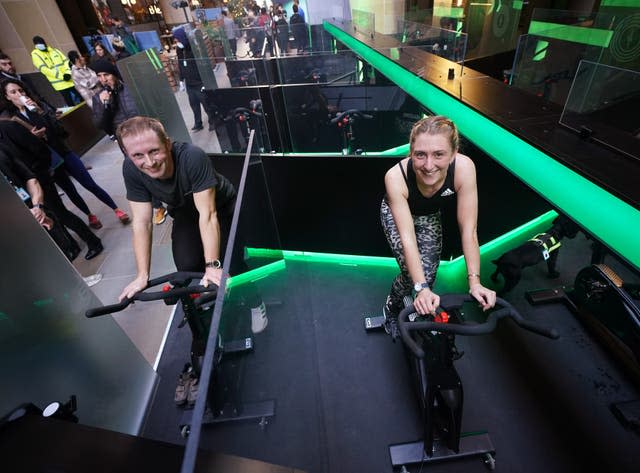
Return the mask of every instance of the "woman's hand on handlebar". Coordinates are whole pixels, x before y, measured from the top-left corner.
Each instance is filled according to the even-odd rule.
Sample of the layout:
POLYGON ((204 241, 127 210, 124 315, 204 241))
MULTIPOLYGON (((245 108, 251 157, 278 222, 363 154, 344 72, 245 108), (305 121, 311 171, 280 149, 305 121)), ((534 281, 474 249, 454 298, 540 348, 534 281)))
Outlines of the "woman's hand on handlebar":
POLYGON ((137 293, 143 290, 147 287, 148 282, 148 278, 139 276, 126 286, 122 292, 119 297, 119 301, 122 302, 126 298, 130 299, 137 293))
POLYGON ((469 293, 479 302, 483 309, 485 311, 495 306, 496 300, 496 292, 483 286, 479 282, 470 286, 469 293))
POLYGON ((215 285, 219 287, 221 282, 222 274, 222 268, 213 268, 207 267, 203 277, 200 283, 203 287, 208 287, 209 283, 213 283, 215 285))
POLYGON ((418 292, 414 301, 414 307, 419 315, 426 315, 428 314, 435 315, 436 308, 440 306, 440 297, 436 294, 432 292, 428 287, 418 292))

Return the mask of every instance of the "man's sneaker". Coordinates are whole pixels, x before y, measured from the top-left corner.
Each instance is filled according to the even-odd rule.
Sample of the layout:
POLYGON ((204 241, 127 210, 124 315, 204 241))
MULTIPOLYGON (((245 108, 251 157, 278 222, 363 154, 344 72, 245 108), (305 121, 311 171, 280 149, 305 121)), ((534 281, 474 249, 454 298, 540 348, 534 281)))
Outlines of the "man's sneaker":
POLYGON ((187 403, 189 406, 193 406, 196 401, 198 393, 198 389, 199 379, 192 375, 190 377, 190 382, 188 386, 187 403))
POLYGON ((163 207, 159 207, 161 208, 154 209, 154 213, 153 222, 155 225, 159 225, 165 222, 167 213, 167 210, 163 207))
POLYGON ((178 378, 178 381, 175 392, 174 399, 175 404, 179 406, 183 405, 187 402, 189 391, 191 385, 192 379, 189 372, 182 372, 178 378))
POLYGON ((197 132, 202 130, 203 129, 203 125, 202 124, 198 125, 196 123, 191 129, 192 132, 197 132))
POLYGON ((102 274, 101 273, 97 273, 86 277, 83 277, 84 282, 90 287, 100 282, 102 278, 102 274))
POLYGON ((102 228, 102 224, 95 214, 89 214, 88 218, 89 226, 94 229, 98 229, 102 228))
POLYGON ((130 218, 128 214, 120 209, 115 209, 115 214, 122 224, 127 224, 130 222, 130 218))
POLYGON ((263 301, 258 307, 251 308, 251 328, 253 333, 256 334, 262 332, 266 327, 268 323, 268 319, 266 313, 266 307, 263 301))

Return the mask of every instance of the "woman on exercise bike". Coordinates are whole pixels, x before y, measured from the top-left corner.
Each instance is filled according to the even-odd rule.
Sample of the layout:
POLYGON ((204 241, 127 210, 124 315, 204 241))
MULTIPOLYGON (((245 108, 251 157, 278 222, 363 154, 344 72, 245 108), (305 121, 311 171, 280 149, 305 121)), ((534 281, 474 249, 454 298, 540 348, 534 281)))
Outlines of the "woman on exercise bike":
POLYGON ((431 290, 439 265, 442 247, 441 209, 447 200, 457 198, 457 219, 460 230, 463 252, 468 272, 469 292, 486 310, 494 306, 496 299, 495 292, 483 286, 480 281, 480 265, 479 246, 476 232, 478 207, 475 166, 470 158, 458 152, 459 135, 455 124, 444 116, 433 116, 421 120, 414 124, 410 137, 410 155, 388 170, 385 176, 386 193, 381 206, 381 221, 388 242, 401 270, 400 274, 395 278, 384 307, 385 327, 392 335, 397 333, 397 316, 404 307, 403 298, 415 290, 416 294, 414 305, 419 314, 433 314, 440 303, 440 297, 431 290))

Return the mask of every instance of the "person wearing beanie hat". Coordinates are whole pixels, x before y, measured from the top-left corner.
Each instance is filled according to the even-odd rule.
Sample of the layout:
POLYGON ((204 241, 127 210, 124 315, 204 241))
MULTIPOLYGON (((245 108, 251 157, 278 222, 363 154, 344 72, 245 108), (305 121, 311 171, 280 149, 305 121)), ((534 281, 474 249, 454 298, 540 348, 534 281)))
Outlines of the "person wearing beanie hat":
POLYGON ((100 82, 95 71, 87 67, 86 61, 85 57, 80 54, 77 51, 73 50, 68 53, 69 61, 71 65, 71 73, 75 88, 81 95, 89 107, 91 108, 93 104, 92 99, 93 96, 101 90, 100 82))
MULTIPOLYGON (((92 112, 95 125, 114 139, 115 132, 119 125, 130 118, 139 115, 137 106, 127 86, 123 81, 115 65, 107 60, 99 60, 92 64, 91 68, 96 72, 102 89, 92 97, 92 112)), ((154 210, 153 223, 160 226, 166 219, 167 211, 161 201, 154 197, 152 204, 154 210)))
POLYGON ((203 129, 201 106, 204 108, 208 118, 208 122, 209 132, 215 128, 213 114, 207 103, 203 90, 203 82, 198 69, 197 63, 191 48, 186 31, 183 27, 178 27, 173 29, 172 34, 176 41, 176 53, 178 61, 180 80, 180 90, 186 90, 190 106, 194 116, 194 124, 190 131, 196 132, 203 129))
POLYGON ((103 59, 93 62, 90 67, 97 74, 104 73, 109 74, 115 76, 119 79, 122 79, 118 69, 112 62, 108 60, 103 59))
POLYGON ((35 68, 45 76, 55 90, 61 94, 68 106, 72 106, 76 105, 82 101, 81 96, 75 88, 72 80, 70 67, 67 59, 61 51, 51 46, 47 45, 46 41, 40 36, 33 36, 34 48, 31 53, 32 62, 35 68))

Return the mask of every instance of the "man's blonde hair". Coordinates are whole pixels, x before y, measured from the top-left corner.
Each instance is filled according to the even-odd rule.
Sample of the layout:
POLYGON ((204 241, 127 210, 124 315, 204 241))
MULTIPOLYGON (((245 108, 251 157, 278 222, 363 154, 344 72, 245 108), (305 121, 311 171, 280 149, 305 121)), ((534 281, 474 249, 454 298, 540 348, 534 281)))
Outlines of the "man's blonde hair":
POLYGON ((123 143, 123 139, 129 136, 136 136, 150 130, 154 132, 163 143, 169 140, 169 138, 161 122, 154 118, 142 116, 138 116, 127 119, 119 125, 116 132, 116 138, 121 149, 126 153, 123 143))

